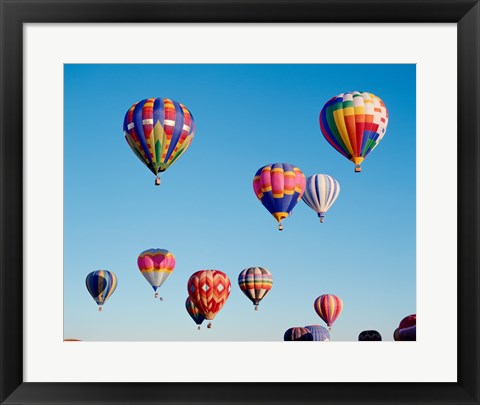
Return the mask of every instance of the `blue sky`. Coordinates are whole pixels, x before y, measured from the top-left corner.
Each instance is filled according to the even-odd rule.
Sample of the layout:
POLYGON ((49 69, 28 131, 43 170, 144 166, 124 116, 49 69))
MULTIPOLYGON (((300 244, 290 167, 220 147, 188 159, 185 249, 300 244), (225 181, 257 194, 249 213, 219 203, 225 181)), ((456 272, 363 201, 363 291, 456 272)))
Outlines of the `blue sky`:
POLYGON ((361 330, 377 329, 385 340, 393 340, 392 333, 403 317, 416 312, 415 161, 415 65, 170 65, 64 65, 65 106, 64 285, 64 338, 101 341, 281 341, 286 328, 324 323, 313 310, 314 299, 325 292, 341 296, 345 307, 330 333, 333 341, 356 341, 361 330), (162 185, 156 188, 153 174, 136 158, 123 137, 123 119, 128 108, 138 100, 161 96, 181 102, 193 113, 197 129, 193 143, 183 156, 162 175, 162 185), (369 91, 383 99, 390 114, 386 136, 362 164, 362 173, 354 174, 354 165, 332 148, 321 134, 317 118, 324 103, 336 94, 352 90, 369 91), (293 163, 307 175, 318 173, 330 174, 340 182, 342 192, 321 225, 313 211, 300 201, 280 233, 275 220, 253 195, 252 178, 259 167, 274 162, 293 163), (228 301, 213 322, 213 328, 198 330, 184 308, 187 280, 194 271, 211 268, 225 271, 233 285, 228 301), (152 289, 137 268, 137 254, 148 248, 164 248, 173 252, 177 260, 175 271, 159 290, 165 301, 154 300, 152 289), (260 305, 258 313, 238 287, 237 278, 242 268, 264 266, 273 273, 273 288, 260 305), (118 276, 118 288, 99 313, 85 286, 85 275, 98 268, 112 271, 118 276))

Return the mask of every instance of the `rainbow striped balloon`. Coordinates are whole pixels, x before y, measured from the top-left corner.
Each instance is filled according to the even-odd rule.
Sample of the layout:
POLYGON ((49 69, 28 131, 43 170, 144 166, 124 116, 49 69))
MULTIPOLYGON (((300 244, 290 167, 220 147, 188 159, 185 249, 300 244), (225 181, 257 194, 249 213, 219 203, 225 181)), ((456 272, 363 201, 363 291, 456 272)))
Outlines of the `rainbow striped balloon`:
POLYGON ((175 267, 176 261, 175 257, 172 253, 165 249, 149 249, 144 251, 138 256, 137 263, 141 273, 152 287, 155 292, 155 298, 158 298, 157 289, 163 284, 173 271, 175 267))
POLYGON ((157 178, 155 184, 160 185, 158 174, 166 170, 185 152, 192 142, 195 131, 195 125, 193 117, 189 110, 183 105, 175 101, 165 98, 152 98, 142 100, 136 103, 126 112, 123 129, 127 143, 135 154, 157 178))
POLYGON ((314 308, 316 312, 321 319, 325 321, 325 322, 331 331, 331 327, 342 311, 343 307, 343 303, 340 298, 332 294, 325 294, 318 297, 314 302, 314 308))
POLYGON ((111 296, 115 290, 117 285, 117 277, 113 272, 105 270, 98 270, 92 272, 88 274, 85 281, 87 289, 92 297, 99 306, 99 311, 101 311, 103 305, 107 300, 111 296))
POLYGON ((248 298, 252 301, 255 306, 255 310, 257 310, 259 303, 271 289, 273 284, 272 275, 267 268, 259 267, 252 267, 243 270, 239 275, 238 280, 239 287, 248 298))
POLYGON ((354 91, 339 94, 328 101, 321 110, 319 118, 320 128, 326 140, 340 153, 356 165, 355 169, 356 173, 361 171, 360 165, 367 156, 379 143, 385 135, 388 122, 388 112, 382 100, 372 93, 354 91))
POLYGON ((275 163, 261 167, 256 173, 253 180, 253 186, 255 194, 258 199, 273 216, 279 224, 279 230, 283 229, 281 221, 286 218, 301 198, 305 189, 305 176, 299 168, 287 163, 275 163))

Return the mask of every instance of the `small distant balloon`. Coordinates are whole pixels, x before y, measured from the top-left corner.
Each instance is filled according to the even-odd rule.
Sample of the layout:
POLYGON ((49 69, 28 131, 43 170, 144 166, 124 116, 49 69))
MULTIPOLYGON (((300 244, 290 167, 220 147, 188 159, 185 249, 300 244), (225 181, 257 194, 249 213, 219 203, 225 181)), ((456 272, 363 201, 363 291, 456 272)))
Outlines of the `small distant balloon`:
POLYGON ((185 305, 187 311, 190 316, 193 320, 198 326, 199 331, 200 330, 200 326, 203 322, 205 319, 204 315, 200 312, 198 308, 194 305, 189 296, 186 300, 185 305))
POLYGON ((333 324, 341 313, 343 309, 343 302, 338 296, 331 294, 325 294, 318 297, 314 302, 314 308, 319 317, 325 322, 330 330, 333 324))
POLYGON ((284 334, 284 341, 313 341, 313 336, 311 332, 307 329, 302 327, 295 327, 288 329, 284 334))
POLYGON ((258 306, 260 302, 267 294, 271 290, 273 282, 272 275, 269 270, 263 267, 252 267, 245 269, 239 274, 238 281, 239 286, 242 291, 252 302, 255 306, 255 310, 258 310, 258 306))
POLYGON ((155 292, 155 298, 158 298, 158 294, 157 290, 166 280, 174 270, 176 262, 175 256, 172 253, 165 249, 148 249, 139 254, 137 261, 138 266, 141 273, 152 287, 155 292))
POLYGON ((313 339, 313 341, 330 341, 330 335, 327 329, 324 327, 320 325, 309 325, 304 327, 308 330, 309 330, 312 335, 313 339))
POLYGON ((381 335, 378 331, 374 330, 365 330, 360 333, 358 337, 358 341, 382 341, 382 339, 381 335))
POLYGON ((102 311, 102 307, 115 290, 117 285, 117 279, 116 275, 112 272, 107 270, 98 270, 92 272, 88 274, 85 281, 86 285, 88 291, 99 307, 99 311, 102 311))
POLYGON ((277 221, 279 230, 283 230, 282 220, 288 217, 292 210, 303 195, 305 188, 305 176, 299 168, 287 163, 275 163, 261 167, 256 173, 254 177, 253 184, 254 192, 258 199, 277 221))
POLYGON ((320 219, 320 222, 323 223, 326 212, 327 212, 339 196, 340 190, 340 186, 337 180, 328 175, 320 174, 314 174, 316 175, 310 176, 306 179, 306 184, 305 191, 302 197, 303 201, 314 211, 315 211, 320 219))

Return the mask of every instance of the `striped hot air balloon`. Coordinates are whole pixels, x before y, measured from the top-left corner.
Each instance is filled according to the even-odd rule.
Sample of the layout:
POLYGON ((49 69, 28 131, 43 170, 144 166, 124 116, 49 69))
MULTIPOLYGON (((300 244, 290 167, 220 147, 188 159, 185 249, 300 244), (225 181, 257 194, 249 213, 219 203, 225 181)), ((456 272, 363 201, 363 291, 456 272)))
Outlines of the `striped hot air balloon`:
POLYGON ((339 297, 332 294, 325 294, 318 297, 314 302, 314 308, 319 317, 324 320, 327 325, 329 330, 331 330, 331 327, 342 311, 343 307, 343 302, 339 297))
POLYGON ((385 135, 388 122, 388 112, 382 100, 372 93, 354 91, 339 94, 328 101, 321 110, 319 120, 321 130, 326 140, 340 153, 355 164, 355 172, 361 172, 360 164, 379 143, 385 135))
POLYGON ((200 326, 203 322, 205 319, 204 315, 200 312, 198 308, 194 305, 189 296, 186 300, 185 305, 187 311, 190 316, 193 320, 198 326, 198 330, 200 330, 200 326))
POLYGON ((239 287, 248 298, 252 301, 255 306, 255 310, 258 310, 259 303, 271 289, 273 281, 272 276, 268 269, 261 267, 252 267, 243 270, 239 275, 238 279, 239 287))
MULTIPOLYGON (((152 287, 155 292, 155 298, 158 298, 158 294, 157 290, 166 280, 171 274, 175 268, 176 260, 174 254, 165 249, 148 249, 139 254, 137 261, 138 266, 141 273, 152 287)), ((163 301, 163 298, 159 299, 163 301)))
POLYGON ((88 274, 85 281, 86 285, 88 291, 99 307, 99 311, 102 311, 102 307, 109 297, 112 295, 116 288, 117 284, 117 277, 113 272, 105 270, 97 270, 88 274))
MULTIPOLYGON (((227 275, 221 271, 217 270, 201 270, 194 273, 188 280, 187 287, 189 297, 193 303, 208 321, 213 320, 224 305, 230 294, 231 288, 231 284, 227 275)), ((211 328, 211 321, 206 327, 211 328)))
POLYGON ((381 335, 378 331, 374 330, 365 330, 360 333, 358 337, 358 341, 382 341, 382 339, 381 335))
POLYGON ((320 325, 309 325, 304 327, 309 330, 311 332, 313 339, 313 341, 330 341, 330 335, 327 329, 320 325))
POLYGON ((325 214, 335 201, 340 193, 340 186, 337 180, 328 175, 320 174, 316 174, 306 178, 306 184, 305 191, 302 197, 303 201, 313 210, 317 213, 321 223, 323 223, 325 214))
POLYGON ((299 168, 287 163, 275 163, 261 167, 256 173, 253 180, 253 186, 255 194, 258 199, 277 221, 279 230, 283 229, 281 221, 287 217, 303 195, 305 188, 305 176, 299 168))
POLYGON ((193 117, 189 110, 183 105, 175 101, 165 98, 152 98, 142 100, 134 104, 126 113, 123 128, 125 137, 128 144, 137 157, 141 160, 156 177, 155 185, 160 185, 159 173, 164 172, 185 152, 192 142, 195 131, 195 125, 193 117))
POLYGON ((288 329, 284 334, 284 341, 313 341, 313 336, 311 332, 307 329, 302 327, 295 327, 288 329))

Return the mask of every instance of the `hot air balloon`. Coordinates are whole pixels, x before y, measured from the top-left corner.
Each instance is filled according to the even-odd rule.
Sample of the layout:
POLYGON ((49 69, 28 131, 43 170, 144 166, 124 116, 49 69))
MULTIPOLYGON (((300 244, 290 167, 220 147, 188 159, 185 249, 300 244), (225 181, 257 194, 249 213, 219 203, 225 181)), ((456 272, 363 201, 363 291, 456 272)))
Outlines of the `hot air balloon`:
POLYGON ((92 272, 88 274, 85 281, 87 289, 92 297, 99 306, 99 311, 102 311, 102 306, 113 293, 115 291, 117 284, 117 277, 113 272, 105 270, 98 270, 92 272))
POLYGON ((308 330, 309 330, 312 335, 313 339, 313 341, 330 341, 330 335, 327 329, 322 326, 318 325, 309 325, 304 327, 308 330))
MULTIPOLYGON (((209 321, 213 320, 225 303, 229 296, 231 289, 231 284, 227 275, 221 271, 217 270, 200 270, 191 275, 188 281, 187 286, 189 297, 193 303, 204 316, 209 321)), ((211 328, 211 321, 206 327, 211 328)))
POLYGON ((326 140, 340 153, 355 164, 355 172, 361 172, 360 164, 379 143, 385 135, 388 122, 388 112, 382 100, 371 93, 354 91, 339 94, 328 101, 321 110, 319 120, 321 130, 326 140))
POLYGON ((205 319, 204 315, 203 315, 188 297, 186 300, 185 305, 187 311, 190 316, 193 320, 198 326, 198 330, 200 330, 200 326, 203 322, 205 319))
POLYGON ((358 341, 382 341, 382 339, 381 335, 378 331, 374 330, 365 330, 360 333, 358 337, 358 341))
POLYGON ((185 106, 175 101, 165 98, 151 98, 142 100, 134 104, 126 113, 123 128, 125 137, 128 144, 135 154, 148 168, 156 177, 155 184, 160 185, 159 173, 164 172, 185 152, 190 145, 194 137, 195 127, 193 116, 185 106))
POLYGON ((323 223, 325 214, 338 197, 340 190, 340 186, 337 180, 328 175, 320 174, 316 174, 306 179, 306 184, 305 191, 302 197, 303 201, 313 210, 317 213, 321 223, 323 223))
POLYGON ((396 328, 393 335, 395 341, 400 341, 401 339, 400 340, 399 328, 396 328))
POLYGON ((401 341, 416 341, 416 314, 413 314, 406 317, 400 322, 399 329, 399 336, 401 341))
POLYGON ((258 199, 273 216, 279 224, 278 229, 282 231, 283 227, 281 221, 286 218, 303 195, 305 188, 305 177, 300 169, 290 164, 284 163, 275 163, 264 166, 257 171, 254 177, 253 184, 254 191, 258 199))
POLYGON ((343 304, 342 300, 338 297, 334 295, 330 294, 325 294, 318 297, 314 302, 314 308, 320 318, 325 321, 327 325, 329 330, 331 330, 331 327, 337 318, 340 314, 343 308, 343 304))
POLYGON ((252 267, 243 270, 239 275, 238 280, 240 288, 247 297, 252 301, 255 306, 255 310, 258 310, 259 303, 271 289, 273 281, 272 276, 268 269, 261 267, 252 267))
MULTIPOLYGON (((174 255, 166 249, 148 249, 139 254, 137 261, 138 267, 142 274, 155 291, 155 298, 158 298, 158 294, 157 290, 166 280, 174 270, 176 261, 174 255)), ((162 296, 159 300, 163 300, 162 296)))
POLYGON ((300 327, 294 327, 287 330, 284 335, 284 341, 313 341, 313 335, 308 329, 300 327))

